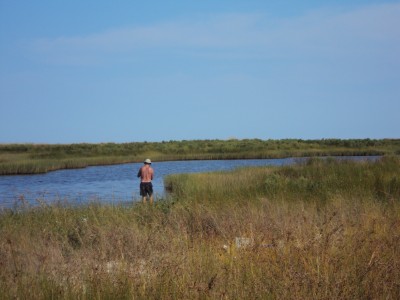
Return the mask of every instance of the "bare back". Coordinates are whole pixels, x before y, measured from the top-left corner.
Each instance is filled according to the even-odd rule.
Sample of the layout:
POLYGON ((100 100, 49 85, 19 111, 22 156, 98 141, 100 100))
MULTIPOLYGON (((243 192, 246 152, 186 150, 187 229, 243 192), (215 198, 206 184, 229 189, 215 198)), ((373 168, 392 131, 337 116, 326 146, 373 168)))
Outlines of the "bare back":
POLYGON ((141 167, 137 176, 141 178, 141 182, 151 182, 154 176, 154 172, 153 168, 149 165, 145 165, 141 167))

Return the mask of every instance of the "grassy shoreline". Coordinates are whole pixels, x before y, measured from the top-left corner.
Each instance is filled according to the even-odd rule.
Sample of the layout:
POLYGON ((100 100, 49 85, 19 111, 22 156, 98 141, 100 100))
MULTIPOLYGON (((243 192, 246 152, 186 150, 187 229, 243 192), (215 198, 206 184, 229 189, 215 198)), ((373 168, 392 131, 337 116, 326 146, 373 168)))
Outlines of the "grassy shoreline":
POLYGON ((264 140, 254 139, 240 140, 232 139, 230 140, 204 140, 130 143, 118 144, 113 143, 99 144, 72 144, 68 145, 32 144, 0 144, 0 175, 32 174, 43 173, 60 169, 81 168, 89 166, 140 162, 146 157, 151 157, 153 161, 196 160, 229 159, 247 159, 270 158, 327 156, 359 156, 382 155, 400 155, 400 139, 386 139, 378 140, 364 139, 342 140, 337 139, 319 140, 264 140))
POLYGON ((102 299, 260 299, 399 299, 400 292, 400 157, 384 157, 376 162, 359 162, 312 159, 304 163, 292 166, 244 168, 228 172, 171 175, 165 180, 175 194, 172 199, 157 202, 154 206, 137 204, 130 206, 90 204, 80 207, 57 205, 18 211, 5 211, 0 216, 0 294, 5 299, 23 298, 102 299))

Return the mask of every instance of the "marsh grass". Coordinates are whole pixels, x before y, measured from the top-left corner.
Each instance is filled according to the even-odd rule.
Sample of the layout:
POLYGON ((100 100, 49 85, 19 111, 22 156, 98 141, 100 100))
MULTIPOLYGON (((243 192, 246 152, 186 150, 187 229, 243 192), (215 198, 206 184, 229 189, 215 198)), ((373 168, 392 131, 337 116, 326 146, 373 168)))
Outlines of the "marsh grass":
POLYGON ((34 174, 45 173, 61 169, 72 169, 83 168, 94 165, 107 165, 127 163, 133 161, 133 159, 128 157, 110 156, 106 157, 80 157, 60 158, 61 159, 52 158, 35 159, 29 158, 22 158, 4 159, 0 166, 0 175, 34 174))
POLYGON ((393 139, 373 140, 369 139, 345 140, 334 139, 320 140, 271 140, 249 139, 242 140, 234 139, 228 140, 204 140, 122 143, 78 144, 0 144, 0 175, 26 174, 43 173, 59 169, 78 168, 94 165, 104 165, 143 161, 143 157, 151 157, 153 161, 196 160, 229 159, 256 159, 294 157, 329 156, 381 155, 400 154, 400 139, 393 139))
POLYGON ((154 206, 144 205, 103 205, 95 203, 80 207, 62 204, 3 211, 0 218, 0 295, 5 299, 44 299, 51 298, 74 299, 324 299, 400 299, 400 201, 399 186, 400 158, 391 157, 375 162, 340 162, 325 160, 312 160, 305 164, 283 167, 244 168, 229 172, 169 176, 166 182, 174 194, 173 198, 156 202, 154 206), (238 247, 237 237, 248 239, 249 243, 238 247))

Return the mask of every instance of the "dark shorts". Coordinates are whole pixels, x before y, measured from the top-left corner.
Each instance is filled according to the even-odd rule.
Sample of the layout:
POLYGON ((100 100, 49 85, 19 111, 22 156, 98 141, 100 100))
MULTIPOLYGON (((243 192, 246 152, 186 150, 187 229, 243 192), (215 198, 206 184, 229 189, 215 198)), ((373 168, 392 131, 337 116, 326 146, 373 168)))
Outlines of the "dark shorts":
POLYGON ((151 182, 141 182, 140 185, 140 195, 143 197, 147 196, 147 195, 151 196, 153 193, 153 187, 151 182))

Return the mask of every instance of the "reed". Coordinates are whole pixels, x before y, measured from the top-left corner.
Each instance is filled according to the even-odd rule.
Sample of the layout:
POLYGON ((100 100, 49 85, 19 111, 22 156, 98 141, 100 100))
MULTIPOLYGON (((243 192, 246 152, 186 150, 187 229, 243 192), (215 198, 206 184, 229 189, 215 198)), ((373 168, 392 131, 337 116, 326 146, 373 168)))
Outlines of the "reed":
POLYGON ((3 211, 0 216, 0 294, 5 299, 23 298, 38 299, 52 298, 81 299, 199 299, 398 299, 400 295, 400 205, 400 159, 396 157, 386 157, 376 162, 343 162, 315 159, 303 164, 284 167, 245 168, 227 172, 170 176, 166 180, 173 192, 173 197, 156 202, 154 206, 142 205, 103 205, 95 203, 77 207, 62 203, 50 205, 42 202, 38 207, 28 207, 23 202, 13 210, 3 211))

